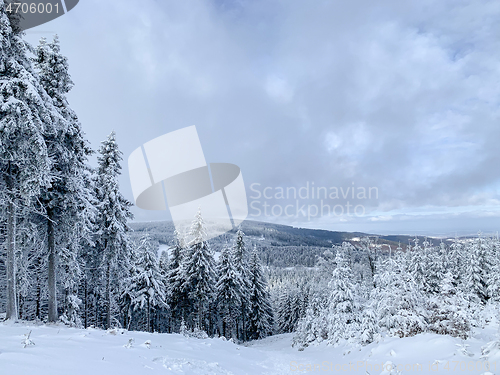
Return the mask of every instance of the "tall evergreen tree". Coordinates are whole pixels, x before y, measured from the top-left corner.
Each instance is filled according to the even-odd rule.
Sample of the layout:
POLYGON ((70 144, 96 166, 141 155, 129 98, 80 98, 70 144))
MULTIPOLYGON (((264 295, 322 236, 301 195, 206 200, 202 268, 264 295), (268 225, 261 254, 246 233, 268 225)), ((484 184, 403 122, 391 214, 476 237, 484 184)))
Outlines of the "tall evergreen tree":
POLYGON ((53 179, 51 186, 43 191, 39 199, 45 213, 45 225, 47 233, 48 260, 49 322, 57 320, 57 307, 56 280, 58 259, 63 260, 62 268, 65 272, 67 303, 71 310, 75 308, 77 285, 81 272, 77 258, 82 238, 90 234, 90 219, 93 213, 92 201, 90 188, 86 184, 90 169, 87 164, 87 158, 92 152, 85 138, 76 115, 69 105, 66 96, 73 86, 68 70, 67 58, 61 54, 58 37, 55 35, 53 42, 47 44, 43 37, 36 51, 35 65, 38 71, 40 81, 45 90, 52 99, 54 105, 63 120, 58 122, 59 126, 52 132, 46 132, 44 136, 48 151, 54 161, 50 173, 53 179))
POLYGON ((242 283, 241 276, 235 268, 233 254, 228 248, 224 248, 221 253, 219 260, 218 275, 218 281, 216 285, 216 298, 218 311, 221 318, 222 328, 222 335, 227 338, 234 338, 236 331, 236 322, 241 310, 241 297, 242 283))
POLYGON ((16 296, 16 220, 18 212, 29 206, 33 197, 38 196, 42 187, 49 187, 51 180, 50 171, 53 161, 49 156, 44 138, 45 134, 53 133, 62 119, 49 97, 39 82, 27 53, 31 47, 22 40, 22 32, 19 26, 19 15, 5 11, 4 1, 0 0, 0 140, 0 185, 3 216, 6 222, 6 245, 7 303, 6 315, 8 319, 18 319, 18 310, 16 296))
POLYGON ((186 248, 183 238, 179 232, 175 231, 174 234, 174 243, 170 250, 171 254, 169 260, 168 269, 166 278, 167 290, 167 300, 170 307, 170 314, 172 321, 169 325, 170 329, 177 332, 180 326, 180 322, 187 319, 186 313, 188 309, 189 298, 183 286, 185 281, 183 278, 186 273, 183 270, 185 266, 185 262, 188 258, 189 252, 186 248))
POLYGON ((351 282, 352 278, 352 271, 348 259, 348 255, 346 252, 346 246, 338 247, 335 259, 336 267, 333 272, 329 286, 330 290, 329 305, 325 313, 327 314, 328 330, 328 340, 334 344, 343 339, 349 339, 352 335, 354 331, 353 327, 356 323, 354 313, 353 286, 351 282))
POLYGON ((492 239, 490 244, 489 259, 489 264, 491 264, 491 272, 489 273, 488 284, 488 296, 495 302, 500 302, 500 262, 497 261, 500 257, 500 243, 498 239, 492 239))
POLYGON ((464 269, 465 273, 464 280, 464 291, 469 301, 474 304, 477 303, 485 303, 487 300, 487 285, 488 277, 487 273, 488 269, 487 258, 487 248, 485 240, 480 236, 471 243, 468 247, 467 256, 467 262, 464 269))
POLYGON ((140 243, 136 246, 130 246, 129 257, 125 263, 126 271, 123 278, 121 278, 119 285, 120 294, 119 301, 119 306, 122 316, 122 325, 129 330, 133 320, 133 311, 135 306, 133 302, 136 296, 132 281, 136 277, 138 273, 139 255, 138 250, 140 250, 140 243))
POLYGON ((426 323, 425 298, 418 285, 412 277, 413 276, 401 266, 404 255, 399 252, 395 257, 391 257, 385 261, 381 267, 381 272, 377 274, 375 280, 376 286, 371 295, 379 324, 383 328, 387 330, 390 334, 402 337, 413 336, 426 330, 426 323))
POLYGON ((237 232, 234 246, 233 247, 233 254, 235 267, 241 281, 239 293, 240 295, 240 311, 238 319, 237 334, 238 339, 245 341, 246 339, 246 333, 248 318, 248 310, 250 294, 250 280, 248 262, 248 257, 246 245, 244 239, 244 234, 240 227, 237 232))
POLYGON ((326 299, 319 295, 316 295, 311 298, 304 317, 298 322, 296 333, 293 340, 293 346, 297 345, 302 348, 314 343, 320 343, 328 338, 327 321, 327 314, 324 313, 327 308, 326 299))
POLYGON ((276 310, 276 319, 277 331, 280 333, 287 333, 295 331, 300 319, 304 317, 307 309, 306 292, 302 286, 295 285, 293 288, 289 286, 283 288, 279 295, 276 310))
POLYGON ((467 339, 470 332, 470 324, 467 311, 467 304, 461 292, 456 290, 453 284, 453 275, 449 271, 445 274, 441 284, 441 290, 439 295, 433 297, 430 302, 430 306, 429 329, 439 334, 444 334, 467 339))
POLYGON ((103 273, 104 284, 104 297, 106 305, 106 328, 111 326, 114 295, 120 271, 125 269, 124 265, 129 253, 129 244, 127 220, 133 217, 130 211, 131 203, 123 197, 119 190, 118 176, 121 172, 121 166, 122 154, 117 145, 114 132, 112 132, 99 148, 96 188, 96 196, 99 203, 96 218, 96 245, 98 249, 100 258, 100 267, 103 273))
POLYGON ((427 278, 426 280, 427 272, 426 268, 427 264, 427 255, 419 244, 420 240, 418 238, 414 238, 414 247, 409 247, 409 272, 412 278, 419 288, 419 289, 423 291, 427 291, 427 278))
POLYGON ((250 287, 249 302, 249 315, 247 331, 247 338, 253 340, 263 338, 272 334, 273 320, 273 312, 269 293, 267 289, 267 281, 264 275, 258 254, 256 249, 254 249, 251 255, 249 266, 250 287))
POLYGON ((183 261, 182 275, 179 275, 183 281, 183 290, 188 296, 191 302, 191 315, 196 318, 190 320, 199 330, 206 330, 209 324, 208 317, 209 308, 215 291, 216 276, 215 269, 215 262, 212 253, 206 240, 205 224, 201 214, 200 208, 193 221, 190 233, 192 239, 189 244, 189 251, 183 261))
POLYGON ((166 300, 166 287, 164 283, 164 278, 161 272, 158 259, 149 237, 146 235, 140 239, 137 250, 138 257, 135 269, 136 271, 127 284, 133 298, 131 302, 135 309, 145 309, 146 317, 146 327, 148 332, 152 332, 153 328, 151 318, 152 309, 159 307, 167 307, 166 300))
POLYGON ((379 329, 375 312, 369 307, 364 308, 361 314, 361 321, 359 325, 359 341, 362 345, 366 345, 376 340, 379 335, 378 333, 379 329))

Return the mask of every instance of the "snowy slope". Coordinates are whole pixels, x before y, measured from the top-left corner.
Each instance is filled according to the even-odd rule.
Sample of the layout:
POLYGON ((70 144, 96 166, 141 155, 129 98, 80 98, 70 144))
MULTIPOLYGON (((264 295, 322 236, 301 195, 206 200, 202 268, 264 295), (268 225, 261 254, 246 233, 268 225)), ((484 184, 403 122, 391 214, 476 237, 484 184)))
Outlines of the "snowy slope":
MULTIPOLYGON (((320 365, 323 371, 316 366, 316 373, 389 374, 379 366, 389 361, 403 369, 402 374, 445 374, 450 373, 483 374, 478 365, 484 366, 484 362, 479 362, 482 346, 496 338, 498 324, 494 321, 482 329, 476 330, 474 337, 467 341, 468 353, 464 353, 462 340, 433 334, 424 334, 404 339, 388 338, 361 348, 334 347, 323 345, 307 348, 301 352, 291 346, 292 334, 274 336, 242 346, 220 339, 202 339, 188 338, 178 334, 152 334, 119 330, 109 332, 95 329, 76 329, 58 325, 36 325, 25 323, 0 322, 0 374, 78 375, 82 374, 191 374, 195 375, 210 374, 287 374, 310 373, 308 365, 320 365), (35 343, 24 348, 25 336, 31 331, 30 339, 35 343), (403 371, 406 365, 413 366, 411 371, 403 371), (131 347, 126 347, 131 338, 133 341, 131 347), (434 371, 428 367, 434 363, 434 371)), ((490 361, 497 361, 500 369, 500 358, 498 350, 494 348, 490 361)), ((492 373, 500 373, 494 370, 495 363, 491 362, 492 373)))

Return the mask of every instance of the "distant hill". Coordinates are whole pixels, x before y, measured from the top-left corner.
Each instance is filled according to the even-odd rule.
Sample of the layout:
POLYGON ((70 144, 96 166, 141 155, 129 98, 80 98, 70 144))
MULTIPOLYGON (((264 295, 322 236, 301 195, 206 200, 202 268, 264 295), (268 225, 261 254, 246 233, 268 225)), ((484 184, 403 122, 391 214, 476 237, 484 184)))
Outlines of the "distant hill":
MULTIPOLYGON (((243 222, 241 226, 246 235, 247 247, 256 247, 259 251, 261 258, 267 266, 287 267, 300 265, 305 266, 314 266, 317 256, 323 253, 332 246, 347 241, 358 247, 362 237, 369 237, 381 246, 381 252, 388 252, 390 247, 393 251, 400 245, 405 250, 408 244, 416 237, 391 235, 387 236, 357 232, 345 232, 300 228, 284 225, 249 220, 243 222)), ((147 232, 151 237, 161 245, 171 245, 173 241, 174 224, 169 221, 159 221, 155 222, 145 222, 131 223, 130 227, 134 230, 133 237, 138 237, 147 232)), ((230 246, 234 237, 235 230, 229 232, 210 241, 213 249, 218 252, 225 246, 230 246)), ((436 245, 442 240, 429 238, 429 241, 436 245)), ((420 243, 424 241, 425 237, 419 237, 420 243)))

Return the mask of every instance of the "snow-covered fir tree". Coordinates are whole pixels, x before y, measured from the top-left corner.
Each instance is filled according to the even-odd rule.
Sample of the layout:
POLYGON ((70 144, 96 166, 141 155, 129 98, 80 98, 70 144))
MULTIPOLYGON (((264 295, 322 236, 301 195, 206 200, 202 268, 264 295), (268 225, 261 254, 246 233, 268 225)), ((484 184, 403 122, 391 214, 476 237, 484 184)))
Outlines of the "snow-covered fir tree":
POLYGON ((463 283, 465 275, 466 257, 466 249, 462 241, 457 238, 455 238, 450 246, 449 245, 448 252, 447 271, 451 272, 454 278, 454 285, 457 286, 463 283))
POLYGON ((85 138, 76 114, 69 106, 66 96, 73 86, 68 70, 68 60, 61 54, 58 37, 56 35, 52 42, 47 44, 43 37, 36 50, 35 64, 41 84, 50 97, 62 120, 58 122, 53 132, 45 132, 44 136, 48 151, 54 161, 50 173, 53 180, 50 187, 44 190, 39 199, 45 213, 45 225, 47 233, 49 309, 49 321, 54 321, 58 318, 56 288, 57 263, 61 262, 60 267, 64 272, 64 283, 66 299, 65 317, 75 317, 74 310, 79 308, 76 304, 79 300, 77 294, 78 281, 82 273, 78 259, 82 239, 90 235, 93 210, 91 191, 86 184, 90 169, 87 158, 92 152, 85 138))
POLYGON ((275 316, 276 320, 275 323, 277 332, 282 333, 287 333, 295 331, 298 323, 301 318, 304 317, 307 309, 308 300, 308 292, 304 285, 288 285, 282 289, 278 296, 278 300, 274 309, 276 312, 275 316))
POLYGON ((355 315, 353 293, 354 288, 352 282, 352 271, 349 263, 347 250, 346 246, 337 247, 335 259, 336 267, 333 272, 329 285, 329 304, 327 308, 323 313, 326 313, 328 342, 335 344, 342 340, 348 340, 354 335, 356 322, 355 315))
POLYGON ((248 262, 248 256, 244 238, 244 234, 242 230, 238 228, 234 245, 232 249, 235 269, 240 278, 240 288, 239 292, 240 298, 240 302, 239 313, 237 319, 237 338, 244 341, 246 340, 246 333, 248 322, 248 307, 250 303, 249 299, 250 297, 250 280, 248 262))
POLYGON ((170 250, 171 254, 169 258, 168 270, 166 278, 167 292, 167 301, 170 308, 170 315, 172 320, 170 324, 170 330, 177 332, 180 326, 182 320, 186 321, 189 301, 188 294, 183 285, 185 280, 182 278, 187 274, 184 272, 185 262, 189 256, 189 250, 187 249, 183 238, 179 232, 174 231, 174 243, 170 250))
POLYGON ((321 275, 323 280, 329 281, 334 270, 336 266, 335 259, 335 254, 329 249, 322 253, 324 254, 318 256, 316 264, 318 270, 321 275))
POLYGON ((216 300, 218 312, 221 320, 221 335, 229 339, 236 338, 236 329, 237 319, 241 312, 242 289, 243 281, 240 274, 236 269, 234 262, 234 254, 230 249, 224 248, 221 253, 219 260, 218 271, 218 280, 216 286, 216 300))
POLYGON ((394 257, 390 257, 380 265, 381 271, 375 278, 376 287, 373 291, 371 296, 380 326, 391 334, 401 337, 413 336, 426 330, 426 324, 425 297, 420 288, 419 284, 413 279, 412 274, 408 272, 401 267, 402 260, 404 256, 401 252, 394 257))
POLYGON ((163 275, 160 268, 156 250, 152 244, 149 236, 145 235, 140 240, 136 251, 138 258, 135 267, 135 273, 126 283, 126 290, 129 290, 132 297, 131 303, 134 309, 144 310, 145 314, 146 327, 146 331, 152 332, 153 328, 151 316, 152 310, 158 308, 167 307, 166 302, 166 288, 163 275))
POLYGON ((428 285, 427 273, 428 257, 426 251, 428 247, 422 248, 419 243, 421 241, 415 237, 413 246, 409 246, 409 260, 408 264, 411 277, 421 291, 428 292, 430 289, 428 285))
MULTIPOLYGON (((139 262, 139 258, 140 240, 144 237, 140 237, 138 245, 133 243, 129 247, 129 257, 124 265, 125 271, 119 283, 119 292, 118 305, 121 315, 122 326, 129 330, 134 322, 134 306, 133 301, 136 295, 135 294, 136 290, 133 288, 132 279, 138 274, 138 270, 137 266, 139 262)), ((95 292, 95 296, 99 296, 100 292, 99 290, 95 292)), ((99 284, 95 284, 94 287, 99 287, 99 284)), ((98 307, 97 302, 94 307, 98 307)), ((96 254, 97 260, 99 258, 96 254)))
POLYGON ((498 238, 490 240, 489 251, 489 263, 491 266, 491 270, 489 274, 488 281, 488 286, 487 293, 488 295, 494 303, 500 302, 500 262, 497 260, 500 259, 500 243, 498 238))
POLYGON ((300 348, 306 347, 312 344, 317 344, 322 342, 328 338, 328 327, 327 314, 324 313, 328 305, 326 299, 320 295, 314 295, 310 300, 304 317, 299 321, 293 343, 294 345, 300 348))
POLYGON ((0 126, 0 168, 2 172, 0 179, 0 194, 3 218, 6 224, 6 234, 5 238, 6 252, 7 291, 6 316, 10 319, 17 319, 18 315, 16 280, 16 223, 18 215, 33 202, 32 198, 38 196, 43 188, 49 187, 52 179, 50 172, 53 161, 49 156, 43 135, 55 132, 62 118, 39 81, 31 61, 27 55, 31 47, 23 41, 18 15, 5 11, 4 2, 0 1, 0 83, 1 103, 0 126))
POLYGON ((247 339, 252 340, 263 338, 272 334, 273 328, 273 313, 270 295, 267 289, 267 281, 263 272, 259 257, 256 249, 254 249, 251 255, 249 265, 249 274, 250 288, 248 314, 247 339))
POLYGON ((160 273, 161 271, 163 278, 164 276, 165 280, 168 274, 169 266, 169 257, 168 250, 162 250, 159 259, 159 265, 160 273))
POLYGON ((377 317, 375 311, 369 306, 368 306, 362 310, 361 315, 358 334, 359 334, 358 340, 362 345, 366 345, 371 343, 375 341, 379 336, 379 329, 377 321, 377 317))
POLYGON ((428 294, 438 294, 440 290, 440 279, 442 274, 441 263, 442 262, 440 250, 435 248, 432 244, 429 239, 425 238, 424 242, 422 244, 423 247, 422 250, 423 255, 422 259, 424 272, 424 284, 423 291, 428 294))
POLYGON ((487 243, 480 233, 468 248, 464 270, 464 277, 463 290, 467 298, 471 303, 475 304, 479 303, 484 304, 488 299, 488 288, 487 284, 489 277, 488 272, 490 271, 491 265, 489 264, 487 255, 488 249, 487 243))
POLYGON ((430 303, 429 330, 440 334, 449 335, 466 339, 469 335, 471 328, 467 311, 467 302, 460 291, 457 291, 453 284, 454 280, 452 273, 449 270, 444 276, 440 286, 441 288, 440 294, 431 298, 430 303))
POLYGON ((212 252, 206 240, 205 224, 202 217, 201 209, 199 209, 193 221, 190 233, 192 239, 188 245, 189 251, 184 259, 180 277, 183 282, 182 288, 189 298, 191 304, 190 306, 188 326, 196 327, 201 330, 207 330, 210 324, 209 313, 215 290, 216 281, 215 264, 212 252))
POLYGON ((97 200, 99 204, 95 222, 96 228, 96 241, 104 283, 103 288, 106 307, 106 327, 110 328, 113 315, 114 294, 117 290, 117 286, 120 272, 125 269, 124 264, 129 255, 129 239, 128 235, 129 229, 127 221, 133 217, 130 209, 131 203, 123 197, 119 189, 118 178, 121 172, 121 166, 122 154, 116 142, 115 132, 112 132, 105 141, 103 141, 99 150, 97 174, 95 184, 97 200))

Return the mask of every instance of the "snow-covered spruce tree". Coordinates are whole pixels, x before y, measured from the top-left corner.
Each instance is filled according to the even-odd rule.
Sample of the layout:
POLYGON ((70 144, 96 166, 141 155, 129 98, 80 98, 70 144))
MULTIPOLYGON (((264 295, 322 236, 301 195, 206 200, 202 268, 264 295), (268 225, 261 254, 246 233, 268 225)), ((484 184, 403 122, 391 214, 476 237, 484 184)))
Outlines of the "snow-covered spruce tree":
MULTIPOLYGON (((140 240, 139 243, 132 242, 129 247, 129 257, 124 264, 125 270, 126 270, 119 283, 119 289, 120 293, 118 301, 122 320, 122 326, 129 330, 133 322, 133 313, 134 306, 132 302, 135 297, 135 291, 134 286, 131 282, 138 274, 139 255, 138 251, 140 248, 140 240)), ((94 294, 99 295, 97 289, 94 294)))
POLYGON ((498 238, 490 240, 489 263, 491 266, 491 272, 489 273, 488 286, 488 295, 490 296, 491 300, 497 303, 500 302, 500 262, 497 261, 500 257, 500 243, 498 238))
POLYGON ((414 246, 409 247, 409 272, 411 276, 414 281, 418 286, 421 291, 426 292, 428 291, 427 268, 428 261, 427 254, 424 250, 419 244, 420 240, 416 237, 414 240, 414 246))
POLYGON ((27 53, 32 48, 22 40, 22 32, 19 26, 19 16, 5 11, 4 1, 0 0, 0 149, 0 191, 2 206, 2 216, 6 223, 6 234, 5 238, 6 256, 7 292, 6 315, 8 319, 17 319, 18 315, 16 296, 16 264, 15 260, 16 246, 16 211, 20 211, 31 205, 32 198, 39 195, 41 188, 50 186, 50 172, 52 161, 48 154, 43 135, 53 133, 58 123, 62 120, 52 101, 39 82, 27 53))
POLYGON ((32 316, 29 312, 30 308, 29 307, 31 287, 33 284, 33 276, 35 276, 32 271, 33 269, 32 264, 34 256, 32 249, 33 243, 29 240, 33 239, 26 230, 22 230, 18 235, 18 249, 16 253, 16 275, 17 297, 19 312, 19 319, 31 320, 32 316))
POLYGON ((283 287, 279 292, 277 297, 276 312, 276 329, 278 333, 289 333, 294 330, 295 326, 291 320, 292 310, 291 291, 289 287, 283 287))
POLYGON ((229 339, 236 338, 236 330, 237 318, 241 312, 241 295, 243 282, 239 273, 235 267, 233 253, 230 249, 224 248, 221 253, 219 260, 218 271, 218 281, 216 285, 216 298, 217 308, 221 322, 221 332, 223 336, 229 339))
POLYGON ((131 303, 135 310, 139 309, 141 310, 145 309, 146 317, 146 330, 153 333, 153 327, 151 319, 151 312, 156 308, 167 307, 166 302, 166 287, 164 283, 164 278, 161 272, 158 259, 156 253, 156 249, 152 246, 150 237, 146 235, 139 240, 138 248, 136 250, 138 257, 135 269, 135 275, 130 278, 125 284, 129 286, 126 289, 131 291, 132 299, 131 303))
POLYGON ((168 275, 169 265, 169 255, 167 250, 163 250, 160 255, 159 260, 159 267, 163 277, 166 279, 167 275, 168 275))
POLYGON ((429 330, 440 334, 467 339, 471 330, 467 308, 467 304, 461 292, 456 290, 453 284, 454 279, 452 274, 448 271, 445 275, 441 283, 441 290, 440 294, 431 298, 430 303, 429 330))
POLYGON ((240 296, 240 311, 237 318, 237 337, 239 340, 246 341, 246 333, 248 318, 248 311, 250 292, 250 286, 248 262, 248 256, 244 238, 244 232, 239 228, 236 234, 235 243, 232 250, 233 252, 234 263, 236 271, 239 275, 241 283, 239 292, 240 296))
POLYGON ((398 253, 395 257, 391 257, 380 265, 380 271, 375 278, 376 287, 372 292, 371 298, 374 304, 375 310, 380 327, 386 330, 392 335, 403 337, 413 336, 426 330, 426 323, 425 298, 418 285, 413 279, 411 274, 403 269, 401 265, 404 254, 398 253))
POLYGON ((296 285, 292 286, 288 285, 280 291, 278 298, 276 310, 276 330, 280 333, 289 333, 295 331, 299 320, 304 317, 307 309, 307 299, 308 292, 304 285, 296 285))
POLYGON ((327 322, 328 340, 330 344, 335 344, 342 340, 348 340, 354 335, 356 322, 354 311, 354 306, 352 276, 352 271, 348 259, 347 246, 337 247, 335 260, 336 266, 333 272, 329 285, 330 296, 328 297, 329 303, 327 308, 323 313, 327 314, 326 318, 327 322))
MULTIPOLYGON (((46 287, 46 256, 45 258, 46 248, 45 243, 41 240, 39 228, 39 223, 33 220, 39 214, 32 214, 28 212, 24 212, 22 216, 17 218, 16 223, 16 253, 15 257, 16 261, 16 280, 17 298, 19 309, 19 318, 25 320, 42 319, 42 306, 47 307, 44 303, 46 287)), ((0 254, 0 263, 4 265, 4 254, 0 254)), ((1 283, 2 293, 5 289, 5 284, 1 283)), ((3 310, 5 307, 3 297, 1 302, 3 310)))
POLYGON ((270 295, 267 289, 267 281, 263 272, 259 257, 255 248, 251 254, 249 266, 250 287, 249 306, 248 311, 249 315, 247 331, 247 339, 253 340, 260 339, 272 334, 273 324, 273 312, 271 302, 270 295))
POLYGON ((131 203, 123 197, 119 190, 118 176, 121 172, 121 166, 122 154, 117 145, 114 132, 112 132, 105 141, 103 141, 99 150, 97 174, 95 186, 98 205, 98 212, 95 219, 96 231, 96 246, 98 250, 104 283, 104 298, 106 305, 106 328, 110 328, 112 319, 115 288, 118 284, 119 272, 125 269, 124 264, 130 251, 127 220, 133 217, 130 211, 131 203))
POLYGON ((468 244, 466 254, 465 274, 463 286, 463 290, 467 299, 472 305, 483 304, 488 300, 487 292, 488 270, 489 265, 487 261, 487 249, 486 242, 482 237, 480 233, 478 237, 471 243, 468 244))
POLYGON ((170 315, 172 320, 169 325, 171 332, 178 332, 180 321, 188 319, 186 314, 188 307, 189 299, 186 291, 183 286, 185 281, 182 277, 187 273, 183 272, 184 263, 189 257, 189 252, 186 248, 183 238, 179 232, 175 231, 174 234, 174 245, 170 248, 171 254, 169 260, 168 269, 166 278, 167 292, 167 301, 170 308, 170 315))
POLYGON ((189 251, 184 259, 180 277, 183 282, 183 290, 189 298, 191 303, 190 310, 191 319, 189 323, 194 325, 201 330, 206 330, 210 324, 209 319, 209 309, 214 295, 216 282, 215 263, 213 255, 205 238, 206 236, 205 227, 200 208, 193 221, 190 233, 192 239, 188 245, 189 251))
MULTIPOLYGON (((68 236, 68 237, 73 239, 73 243, 69 243, 64 247, 61 248, 59 254, 59 270, 61 270, 61 283, 63 287, 65 298, 65 306, 63 314, 60 318, 66 324, 79 328, 83 326, 80 315, 80 308, 82 301, 78 295, 78 291, 79 281, 83 273, 81 265, 80 254, 80 239, 78 235, 68 236)), ((78 229, 74 231, 78 234, 78 229)))
POLYGON ((435 271, 438 276, 439 274, 440 284, 441 285, 443 280, 443 276, 448 272, 452 273, 451 267, 450 252, 450 248, 446 246, 444 242, 441 241, 438 249, 439 255, 438 259, 436 262, 436 266, 435 271))
POLYGON ((48 152, 54 162, 50 171, 52 178, 52 185, 43 191, 39 199, 45 214, 44 220, 47 233, 49 311, 48 318, 52 323, 58 319, 57 309, 56 278, 58 260, 63 261, 60 265, 65 277, 64 287, 67 298, 65 312, 66 320, 69 316, 76 317, 74 311, 77 307, 77 282, 82 274, 78 260, 80 245, 83 237, 89 237, 91 218, 93 214, 91 191, 85 184, 89 174, 88 157, 92 152, 84 135, 77 117, 69 105, 66 96, 73 86, 68 70, 67 58, 61 54, 58 37, 55 35, 53 42, 47 44, 43 37, 36 49, 35 63, 41 84, 52 99, 54 105, 63 120, 58 122, 58 126, 51 132, 45 132, 44 137, 48 152))
POLYGON ((168 305, 168 291, 167 280, 169 269, 169 253, 167 250, 163 250, 160 255, 158 263, 159 269, 166 288, 165 291, 165 307, 155 309, 155 320, 157 327, 156 327, 158 332, 171 332, 171 320, 170 309, 168 305))
MULTIPOLYGON (((376 272, 376 266, 378 258, 378 255, 372 241, 369 237, 365 237, 361 239, 361 247, 366 256, 368 268, 368 279, 371 287, 375 287, 374 282, 374 276, 376 272)), ((371 290, 372 288, 368 289, 371 290)))
POLYGON ((358 340, 362 345, 366 345, 376 340, 379 336, 379 327, 377 321, 377 317, 375 311, 370 307, 372 306, 368 306, 362 310, 361 317, 361 321, 359 325, 359 335, 358 340))
POLYGON ((423 257, 424 279, 424 286, 423 291, 428 294, 435 295, 440 292, 441 272, 440 266, 443 260, 441 258, 441 252, 433 246, 431 242, 426 238, 422 244, 423 257))
POLYGON ((321 277, 319 281, 326 280, 325 287, 331 277, 331 275, 336 266, 335 261, 335 254, 329 249, 317 257, 316 266, 321 277))
POLYGON ((449 248, 449 254, 447 263, 447 267, 446 271, 450 271, 454 278, 454 285, 457 286, 463 283, 465 275, 466 258, 465 247, 463 243, 459 238, 455 238, 449 248))
POLYGON ((316 295, 311 298, 306 311, 305 316, 301 318, 297 326, 296 333, 293 340, 293 346, 298 346, 299 350, 312 344, 320 343, 328 338, 327 321, 327 314, 324 313, 328 305, 326 299, 320 295, 316 295))

